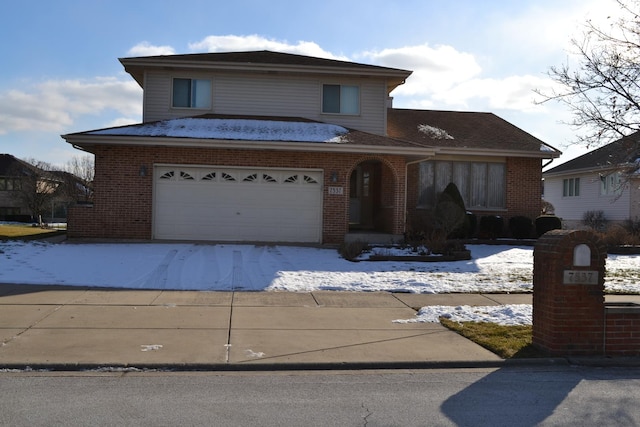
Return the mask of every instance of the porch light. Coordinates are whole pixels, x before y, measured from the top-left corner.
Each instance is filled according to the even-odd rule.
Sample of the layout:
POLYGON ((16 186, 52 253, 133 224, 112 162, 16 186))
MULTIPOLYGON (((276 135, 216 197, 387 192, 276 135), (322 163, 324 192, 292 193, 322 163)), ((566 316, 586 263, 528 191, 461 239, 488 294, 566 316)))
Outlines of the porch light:
POLYGON ((143 177, 146 176, 147 172, 146 166, 145 165, 141 165, 139 171, 139 176, 143 177))
POLYGON ((338 175, 336 171, 332 171, 331 174, 330 179, 332 183, 336 183, 338 180, 338 175))

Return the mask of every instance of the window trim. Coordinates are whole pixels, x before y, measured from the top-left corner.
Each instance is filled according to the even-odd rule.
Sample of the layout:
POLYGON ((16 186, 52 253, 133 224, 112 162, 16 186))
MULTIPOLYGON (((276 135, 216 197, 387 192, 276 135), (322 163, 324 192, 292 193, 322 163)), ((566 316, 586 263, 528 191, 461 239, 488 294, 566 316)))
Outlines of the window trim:
POLYGON ((580 197, 580 177, 574 177, 570 178, 564 178, 562 182, 562 198, 575 198, 580 197))
POLYGON ((0 179, 0 191, 18 191, 22 189, 22 182, 21 178, 16 177, 12 176, 2 176, 0 179))
MULTIPOLYGON (((353 83, 354 84, 325 82, 321 84, 320 91, 320 98, 321 96, 320 105, 320 110, 321 114, 329 115, 350 116, 357 116, 361 115, 361 101, 362 95, 361 85, 353 83), (339 94, 342 98, 342 87, 348 87, 357 88, 357 112, 345 112, 339 111, 337 112, 325 111, 325 86, 338 86, 340 90, 339 94)), ((342 111, 342 106, 339 101, 339 107, 342 111)))
POLYGON ((612 172, 605 175, 600 175, 600 196, 606 197, 611 196, 617 196, 621 195, 624 187, 623 182, 622 176, 620 172, 612 172))
POLYGON ((170 89, 171 93, 170 108, 178 110, 197 110, 208 111, 212 110, 213 106, 213 79, 205 77, 181 76, 173 76, 171 79, 171 84, 170 89), (193 106, 193 101, 190 94, 190 106, 175 106, 175 80, 190 80, 190 87, 192 87, 193 81, 209 81, 208 107, 199 107, 193 106))

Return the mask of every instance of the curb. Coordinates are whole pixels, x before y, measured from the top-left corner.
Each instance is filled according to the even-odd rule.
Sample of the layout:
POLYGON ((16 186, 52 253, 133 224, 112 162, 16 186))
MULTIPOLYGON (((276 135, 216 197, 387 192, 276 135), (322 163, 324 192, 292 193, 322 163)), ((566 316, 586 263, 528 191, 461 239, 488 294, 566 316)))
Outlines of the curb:
POLYGON ((448 369, 495 368, 500 368, 524 366, 567 366, 572 365, 566 359, 554 358, 542 358, 538 359, 517 359, 493 361, 445 361, 423 362, 356 362, 334 363, 293 363, 271 364, 140 364, 95 364, 87 363, 77 364, 73 363, 59 364, 14 364, 0 365, 0 371, 10 371, 33 372, 43 371, 52 372, 74 372, 87 371, 110 372, 143 372, 147 371, 160 372, 273 372, 296 371, 323 371, 408 370, 448 369))

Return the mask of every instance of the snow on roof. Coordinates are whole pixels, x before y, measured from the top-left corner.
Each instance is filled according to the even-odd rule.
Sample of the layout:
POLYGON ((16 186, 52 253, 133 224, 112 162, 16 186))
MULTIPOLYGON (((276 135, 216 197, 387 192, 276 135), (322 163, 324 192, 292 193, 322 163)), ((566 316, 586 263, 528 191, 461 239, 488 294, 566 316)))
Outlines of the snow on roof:
POLYGON ((189 118, 180 118, 163 121, 87 132, 92 135, 134 136, 155 136, 233 140, 270 141, 286 141, 332 143, 341 143, 349 132, 346 128, 336 125, 314 122, 304 122, 248 119, 189 118))
POLYGON ((449 134, 446 130, 436 127, 425 124, 418 124, 418 131, 425 134, 430 137, 434 139, 454 139, 454 137, 449 134))

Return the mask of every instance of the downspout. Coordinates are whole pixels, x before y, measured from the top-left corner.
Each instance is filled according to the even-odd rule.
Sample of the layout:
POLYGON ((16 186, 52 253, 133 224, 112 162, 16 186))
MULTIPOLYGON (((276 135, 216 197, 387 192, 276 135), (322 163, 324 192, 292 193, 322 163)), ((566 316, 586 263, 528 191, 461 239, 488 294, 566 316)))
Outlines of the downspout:
POLYGON ((405 177, 404 200, 404 204, 403 208, 404 212, 404 230, 406 233, 407 223, 407 207, 408 185, 408 166, 419 163, 433 159, 434 155, 428 157, 413 161, 405 163, 405 177))
POLYGON ((542 169, 543 169, 552 163, 555 159, 550 159, 547 163, 542 165, 542 169))

